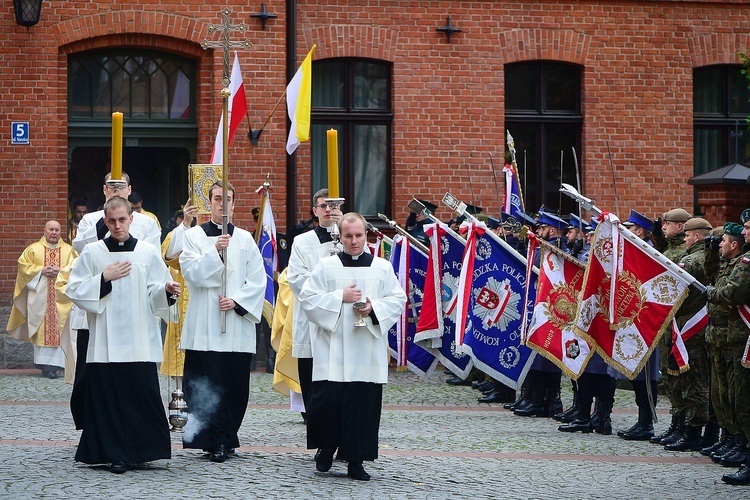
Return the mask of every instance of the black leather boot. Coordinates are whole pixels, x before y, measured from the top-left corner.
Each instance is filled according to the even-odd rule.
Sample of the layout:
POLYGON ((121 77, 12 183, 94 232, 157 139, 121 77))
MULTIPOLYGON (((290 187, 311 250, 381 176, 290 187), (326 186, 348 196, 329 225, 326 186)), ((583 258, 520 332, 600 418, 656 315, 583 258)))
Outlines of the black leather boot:
POLYGON ((750 460, 750 449, 748 449, 748 441, 744 434, 740 434, 734 452, 726 455, 719 462, 722 466, 733 467, 738 467, 744 464, 750 460))
POLYGON ((673 414, 670 425, 662 434, 656 435, 649 439, 650 443, 659 444, 662 439, 672 434, 677 426, 679 419, 673 414))
POLYGON ((729 484, 736 485, 750 485, 750 461, 744 465, 736 472, 732 474, 727 474, 722 476, 722 481, 729 484))
POLYGON ((713 462, 719 463, 723 457, 733 452, 735 448, 738 436, 734 434, 730 434, 725 444, 720 448, 711 453, 710 457, 713 462))
POLYGON ((719 440, 720 429, 717 422, 709 420, 704 429, 702 437, 702 445, 701 450, 714 444, 719 440))
POLYGON ((685 421, 684 416, 680 416, 682 417, 678 417, 678 422, 673 433, 666 437, 661 440, 660 444, 664 445, 671 444, 676 442, 684 436, 685 430, 685 421))
POLYGON ((665 449, 669 451, 700 451, 702 447, 701 444, 702 440, 701 436, 702 428, 701 426, 686 426, 683 434, 680 439, 672 443, 665 445, 665 449))
POLYGON ((559 425, 558 430, 562 432, 574 432, 591 433, 594 429, 591 422, 591 409, 590 405, 584 405, 579 402, 578 405, 577 418, 573 421, 567 424, 559 425))
POLYGON ((521 389, 520 393, 517 399, 512 403, 507 403, 503 405, 503 408, 508 409, 512 411, 521 406, 526 400, 528 396, 528 391, 524 384, 521 389))
POLYGON ((626 440, 641 441, 646 441, 654 436, 654 432, 652 416, 650 408, 639 408, 639 415, 638 422, 632 427, 623 433, 621 437, 626 440))
POLYGON ((568 409, 563 412, 558 413, 554 414, 552 418, 557 421, 566 422, 571 422, 574 418, 568 420, 564 420, 566 416, 570 416, 576 412, 577 390, 574 384, 573 389, 573 400, 571 405, 568 409))
POLYGON ((514 414, 518 416, 546 416, 547 412, 547 405, 545 396, 547 391, 544 387, 535 387, 530 389, 531 395, 531 403, 527 406, 518 408, 514 410, 514 414))
POLYGON ((597 399, 599 402, 599 408, 598 413, 599 417, 597 423, 594 427, 594 431, 603 435, 612 435, 611 411, 612 412, 613 401, 606 401, 597 399))
POLYGON ((730 434, 727 429, 721 429, 720 433, 717 440, 712 444, 701 449, 700 453, 705 456, 709 456, 720 448, 726 445, 729 438, 730 434))

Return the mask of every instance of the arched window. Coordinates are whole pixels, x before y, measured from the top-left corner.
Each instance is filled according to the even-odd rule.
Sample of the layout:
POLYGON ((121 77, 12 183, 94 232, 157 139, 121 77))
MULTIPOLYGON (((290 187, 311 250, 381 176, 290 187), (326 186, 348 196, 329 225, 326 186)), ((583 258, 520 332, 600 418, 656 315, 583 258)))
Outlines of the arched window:
POLYGON ((168 54, 145 50, 130 50, 126 52, 108 50, 87 52, 69 56, 69 119, 73 121, 100 120, 110 120, 112 111, 123 111, 126 120, 195 121, 195 104, 194 85, 195 65, 193 61, 168 54))
POLYGON ((376 217, 378 212, 385 213, 390 206, 391 180, 391 137, 393 116, 391 93, 391 63, 374 60, 336 58, 314 62, 312 94, 311 134, 312 170, 312 193, 328 185, 327 174, 327 161, 326 130, 334 128, 338 131, 340 196, 346 198, 345 211, 353 210, 369 217, 376 217))
POLYGON ((694 174, 699 175, 736 162, 748 163, 748 148, 750 136, 747 132, 746 118, 750 113, 750 94, 746 77, 741 75, 741 65, 715 65, 693 69, 694 109, 694 174))
POLYGON ((579 65, 549 61, 530 61, 505 65, 505 126, 514 138, 520 177, 526 211, 531 213, 543 205, 555 210, 559 208, 565 213, 577 212, 577 205, 570 199, 559 194, 561 181, 576 186, 576 176, 572 148, 576 147, 576 154, 581 157, 581 131, 583 119, 581 111, 581 91, 582 71, 579 65), (561 175, 561 151, 562 155, 562 180, 561 175))

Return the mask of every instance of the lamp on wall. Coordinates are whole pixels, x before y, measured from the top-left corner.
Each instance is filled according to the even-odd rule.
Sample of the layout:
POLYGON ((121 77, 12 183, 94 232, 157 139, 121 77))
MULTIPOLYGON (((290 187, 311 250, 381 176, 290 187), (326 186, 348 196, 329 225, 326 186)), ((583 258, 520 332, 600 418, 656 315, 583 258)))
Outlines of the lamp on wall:
POLYGON ((42 0, 13 0, 16 22, 20 25, 28 28, 37 24, 40 19, 42 0))

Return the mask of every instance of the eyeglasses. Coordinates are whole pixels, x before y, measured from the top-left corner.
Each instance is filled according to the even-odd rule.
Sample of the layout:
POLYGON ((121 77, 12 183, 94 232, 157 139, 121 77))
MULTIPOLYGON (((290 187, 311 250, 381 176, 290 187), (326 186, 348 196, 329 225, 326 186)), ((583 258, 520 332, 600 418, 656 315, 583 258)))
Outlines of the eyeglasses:
POLYGON ((321 210, 332 209, 332 206, 324 203, 322 204, 317 205, 314 207, 321 210))

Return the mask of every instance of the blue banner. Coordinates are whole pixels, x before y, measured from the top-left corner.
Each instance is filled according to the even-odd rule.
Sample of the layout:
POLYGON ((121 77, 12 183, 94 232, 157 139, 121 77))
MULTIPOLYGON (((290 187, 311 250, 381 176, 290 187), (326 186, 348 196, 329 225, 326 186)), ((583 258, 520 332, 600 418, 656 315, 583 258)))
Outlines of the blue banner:
MULTIPOLYGON (((437 364, 437 360, 435 356, 414 342, 414 338, 416 331, 416 326, 422 307, 422 302, 427 264, 427 256, 419 250, 410 245, 404 237, 393 244, 391 251, 391 262, 400 282, 404 282, 402 274, 405 270, 400 269, 404 262, 408 262, 407 302, 405 311, 407 331, 407 365, 410 370, 422 377, 432 372, 437 364), (408 245, 408 256, 401 254, 408 245)), ((389 351, 394 358, 398 360, 398 322, 388 331, 389 351)))
POLYGON ((530 319, 535 302, 537 274, 533 273, 528 296, 528 302, 524 303, 526 280, 526 259, 489 231, 480 227, 476 231, 476 248, 470 277, 471 281, 468 304, 467 318, 462 349, 470 354, 478 368, 509 387, 516 388, 521 384, 531 366, 536 353, 521 342, 522 322, 530 319))

